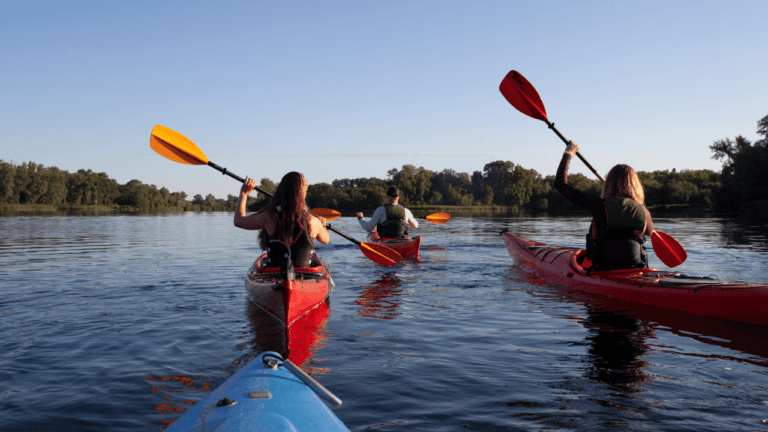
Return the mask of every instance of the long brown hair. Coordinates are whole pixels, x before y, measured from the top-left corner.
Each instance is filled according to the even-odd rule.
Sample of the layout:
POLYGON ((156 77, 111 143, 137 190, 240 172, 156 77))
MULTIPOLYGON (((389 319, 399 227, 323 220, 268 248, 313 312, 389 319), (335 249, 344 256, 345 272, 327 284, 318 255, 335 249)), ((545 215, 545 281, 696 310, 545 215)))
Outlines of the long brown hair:
POLYGON ((614 196, 632 199, 637 202, 644 205, 644 190, 637 174, 634 169, 627 165, 620 164, 613 167, 605 178, 601 198, 605 199, 614 196))
MULTIPOLYGON (((277 216, 277 227, 275 231, 279 231, 279 237, 275 239, 280 241, 291 247, 303 232, 311 219, 305 203, 305 196, 308 185, 304 176, 297 172, 288 172, 281 180, 268 206, 258 212, 274 212, 277 216)), ((262 249, 267 248, 266 229, 262 229, 259 236, 262 249)))

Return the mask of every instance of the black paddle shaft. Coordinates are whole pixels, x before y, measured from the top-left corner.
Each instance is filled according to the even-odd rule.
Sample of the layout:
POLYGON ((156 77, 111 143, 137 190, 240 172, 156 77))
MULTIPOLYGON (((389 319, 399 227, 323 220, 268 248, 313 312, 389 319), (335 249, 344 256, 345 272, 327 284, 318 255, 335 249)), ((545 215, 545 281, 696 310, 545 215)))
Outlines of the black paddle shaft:
MULTIPOLYGON (((570 142, 555 128, 554 123, 546 119, 544 119, 549 128, 553 130, 561 139, 567 146, 570 142)), ((581 156, 579 152, 576 152, 576 156, 578 156, 581 161, 596 175, 600 181, 604 183, 604 180, 588 162, 581 156)))
MULTIPOLYGON (((221 172, 225 175, 227 175, 243 183, 246 181, 242 178, 235 174, 230 172, 225 168, 219 166, 212 162, 208 161, 207 165, 221 172)), ((265 190, 255 185, 255 190, 269 197, 273 197, 273 194, 268 192, 265 190)))
POLYGON ((331 226, 331 224, 327 223, 326 224, 326 228, 338 234, 348 240, 358 245, 359 247, 361 244, 361 242, 342 232, 331 226))

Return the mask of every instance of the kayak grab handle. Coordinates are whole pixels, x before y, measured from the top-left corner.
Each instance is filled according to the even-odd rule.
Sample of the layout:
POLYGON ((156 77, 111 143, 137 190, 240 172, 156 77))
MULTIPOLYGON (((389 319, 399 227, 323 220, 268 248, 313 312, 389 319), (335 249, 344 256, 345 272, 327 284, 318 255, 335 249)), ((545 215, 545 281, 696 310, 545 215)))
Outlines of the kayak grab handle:
POLYGON ((298 378, 318 395, 325 400, 335 408, 342 406, 342 401, 304 371, 289 360, 284 358, 276 352, 269 351, 262 354, 262 360, 265 366, 272 369, 277 369, 277 360, 282 360, 284 367, 298 378))
POLYGON ((296 376, 322 398, 332 405, 335 409, 342 405, 342 401, 309 375, 304 372, 303 370, 287 359, 283 359, 283 365, 296 376))

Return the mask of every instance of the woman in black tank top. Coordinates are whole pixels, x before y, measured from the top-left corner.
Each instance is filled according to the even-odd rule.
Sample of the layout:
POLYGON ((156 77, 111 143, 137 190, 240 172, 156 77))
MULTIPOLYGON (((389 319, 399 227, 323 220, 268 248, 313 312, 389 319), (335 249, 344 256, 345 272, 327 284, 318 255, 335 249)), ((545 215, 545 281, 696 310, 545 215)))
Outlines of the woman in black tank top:
POLYGON ((291 251, 291 257, 295 267, 308 267, 312 256, 315 238, 322 243, 328 243, 329 236, 325 226, 325 219, 312 215, 306 205, 305 200, 308 184, 303 175, 297 172, 290 172, 282 178, 269 205, 265 208, 246 216, 246 203, 248 194, 253 191, 256 185, 255 180, 247 177, 240 191, 237 211, 235 212, 234 223, 237 227, 250 230, 261 229, 260 237, 260 245, 263 250, 269 250, 269 256, 274 266, 282 266, 280 262, 282 254, 272 253, 280 248, 284 251, 286 247, 291 251), (274 242, 285 246, 281 248, 274 242))

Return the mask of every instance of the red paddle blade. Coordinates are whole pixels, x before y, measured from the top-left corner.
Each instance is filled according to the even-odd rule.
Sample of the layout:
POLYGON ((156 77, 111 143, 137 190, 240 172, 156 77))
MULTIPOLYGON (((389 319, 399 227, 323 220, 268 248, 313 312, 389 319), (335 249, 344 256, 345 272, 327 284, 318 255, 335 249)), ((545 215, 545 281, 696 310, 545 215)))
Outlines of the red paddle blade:
POLYGON ((687 253, 679 243, 672 237, 662 232, 655 231, 651 234, 652 246, 655 253, 664 264, 669 267, 675 267, 683 263, 687 258, 687 253))
POLYGON ((394 250, 382 245, 374 243, 360 243, 359 247, 362 253, 368 258, 378 264, 386 267, 394 265, 398 263, 402 260, 402 256, 394 250))
POLYGON ((499 88, 502 94, 507 100, 512 105, 521 112, 529 116, 543 121, 547 120, 546 110, 540 97, 535 88, 520 74, 516 70, 511 70, 502 81, 499 88))

